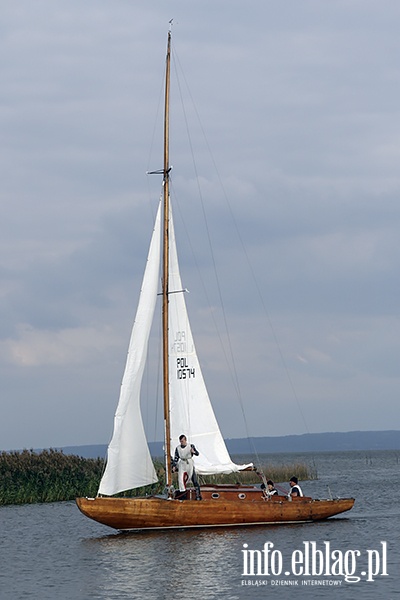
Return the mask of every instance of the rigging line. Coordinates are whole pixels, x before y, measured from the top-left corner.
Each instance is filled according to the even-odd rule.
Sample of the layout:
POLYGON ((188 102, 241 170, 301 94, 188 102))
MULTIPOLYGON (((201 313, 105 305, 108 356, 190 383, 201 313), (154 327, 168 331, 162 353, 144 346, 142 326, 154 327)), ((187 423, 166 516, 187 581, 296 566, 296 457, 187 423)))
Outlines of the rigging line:
MULTIPOLYGON (((201 189, 194 154, 185 107, 183 100, 178 73, 176 72, 182 107, 191 154, 200 201, 205 225, 215 278, 224 321, 225 330, 227 334, 228 344, 230 352, 230 363, 226 354, 225 347, 213 313, 211 313, 216 329, 228 366, 237 395, 241 397, 240 387, 238 379, 229 332, 224 304, 221 289, 219 283, 216 264, 210 232, 201 189), (229 368, 231 363, 233 366, 233 370, 229 368)), ((205 291, 207 300, 210 306, 211 305, 202 277, 201 280, 205 291)), ((247 432, 247 424, 244 413, 243 414, 247 432)), ((190 239, 188 235, 189 243, 190 239)))
MULTIPOLYGON (((163 68, 163 75, 159 92, 156 113, 154 121, 147 161, 146 175, 150 174, 150 165, 152 160, 154 145, 155 147, 155 139, 161 112, 161 107, 163 103, 163 94, 165 82, 165 74, 163 68)), ((154 392, 155 396, 155 405, 153 429, 153 440, 157 442, 157 430, 160 386, 160 358, 161 352, 159 344, 158 347, 158 358, 156 372, 156 388, 154 392)), ((150 209, 153 221, 154 222, 156 211, 153 205, 153 194, 150 188, 150 183, 149 178, 146 178, 147 186, 147 191, 150 209)), ((147 370, 147 400, 146 405, 147 411, 149 403, 148 396, 150 373, 148 368, 147 370)), ((161 188, 158 201, 162 202, 162 186, 161 188)), ((149 358, 149 347, 146 354, 149 358)), ((149 362, 147 359, 146 363, 148 366, 149 362)))
MULTIPOLYGON (((180 204, 179 202, 176 203, 177 213, 180 217, 186 236, 196 268, 208 306, 211 307, 211 303, 204 280, 201 273, 195 252, 194 251, 186 224, 180 209, 180 204)), ((218 337, 220 344, 229 372, 233 385, 236 388, 236 383, 229 359, 227 355, 225 346, 216 319, 214 311, 210 310, 210 312, 214 327, 218 337)), ((258 464, 260 464, 259 456, 254 446, 254 444, 250 443, 250 449, 252 454, 256 456, 258 464)), ((178 195, 175 191, 172 180, 170 180, 170 190, 174 192, 174 197, 178 199, 178 195)), ((237 474, 239 478, 241 474, 239 471, 237 474)), ((236 389, 237 395, 241 392, 236 389)), ((247 424, 245 420, 245 425, 247 428, 247 424)))
MULTIPOLYGON (((274 327, 255 275, 252 265, 242 239, 239 228, 237 223, 224 186, 203 126, 183 70, 179 62, 178 56, 174 52, 174 56, 179 65, 194 109, 209 153, 230 214, 252 278, 271 332, 281 360, 291 391, 304 426, 307 433, 310 433, 299 399, 274 327)), ((259 456, 254 443, 250 436, 236 369, 229 333, 227 326, 225 313, 220 289, 217 276, 216 278, 228 340, 229 349, 231 354, 235 380, 235 385, 246 431, 246 435, 259 464, 260 464, 259 456)), ((200 191, 201 204, 206 225, 207 231, 214 267, 214 271, 216 274, 216 267, 214 259, 205 211, 202 196, 200 191)), ((192 155, 192 160, 194 161, 193 151, 184 108, 183 109, 188 136, 192 155)), ((199 188, 199 183, 196 167, 194 162, 194 164, 197 184, 199 188)), ((182 96, 179 81, 179 77, 177 77, 182 104, 182 96)))
MULTIPOLYGON (((207 303, 210 308, 211 306, 211 300, 208 293, 207 288, 198 263, 196 255, 193 248, 188 230, 180 208, 180 204, 177 202, 176 204, 181 221, 183 225, 186 236, 196 268, 203 290, 204 295, 207 303)), ((233 385, 236 389, 236 382, 233 376, 232 370, 230 365, 229 360, 219 327, 214 312, 211 308, 210 312, 211 318, 220 343, 220 346, 224 355, 225 360, 228 366, 233 385)), ((176 193, 172 181, 171 183, 171 188, 174 192, 174 196, 178 199, 178 194, 176 193)))
MULTIPOLYGON (((232 346, 221 289, 217 275, 217 270, 210 232, 201 189, 199 183, 199 179, 188 124, 186 113, 183 101, 179 77, 176 68, 175 61, 174 63, 185 122, 197 184, 208 240, 213 266, 216 283, 222 312, 225 329, 227 336, 230 359, 233 366, 233 377, 245 427, 247 437, 258 460, 259 460, 258 454, 250 438, 248 425, 243 403, 239 380, 238 379, 236 366, 232 346)), ((193 99, 178 58, 175 51, 174 54, 179 65, 187 88, 198 119, 205 140, 215 168, 226 200, 227 200, 225 189, 224 189, 212 154, 193 99)))
POLYGON ((309 431, 303 412, 301 408, 295 388, 277 336, 269 313, 256 278, 252 265, 247 252, 236 220, 231 206, 216 163, 199 115, 194 101, 190 92, 190 89, 185 79, 186 85, 205 141, 209 153, 219 182, 234 225, 240 243, 254 283, 263 309, 270 327, 274 340, 279 352, 280 357, 294 397, 296 402, 305 427, 308 434, 309 431))

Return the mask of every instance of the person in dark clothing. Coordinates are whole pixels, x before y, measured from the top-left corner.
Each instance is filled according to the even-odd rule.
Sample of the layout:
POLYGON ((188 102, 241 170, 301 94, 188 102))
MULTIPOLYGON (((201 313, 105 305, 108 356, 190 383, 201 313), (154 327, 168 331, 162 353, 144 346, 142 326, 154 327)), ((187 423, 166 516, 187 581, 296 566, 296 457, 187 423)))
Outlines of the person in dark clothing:
POLYGON ((291 488, 289 492, 289 497, 303 497, 303 493, 301 489, 300 485, 298 485, 298 478, 294 476, 290 479, 289 483, 291 487, 291 488))
POLYGON ((274 486, 274 483, 270 478, 267 482, 267 494, 270 496, 278 495, 278 491, 276 490, 274 486))

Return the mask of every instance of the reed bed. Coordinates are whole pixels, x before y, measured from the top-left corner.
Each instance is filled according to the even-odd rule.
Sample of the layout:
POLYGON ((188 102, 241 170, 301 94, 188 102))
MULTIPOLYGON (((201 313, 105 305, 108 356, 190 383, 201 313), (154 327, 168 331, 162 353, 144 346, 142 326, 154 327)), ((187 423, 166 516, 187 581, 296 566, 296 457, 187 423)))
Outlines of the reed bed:
POLYGON ((60 451, 51 449, 37 453, 31 450, 24 450, 20 452, 0 452, 0 505, 48 502, 71 500, 78 496, 86 495, 90 496, 96 494, 103 467, 103 459, 87 459, 72 455, 65 455, 60 451))
MULTIPOLYGON (((66 455, 61 451, 50 449, 38 453, 31 450, 24 450, 20 452, 0 452, 0 505, 51 502, 72 500, 80 496, 96 496, 104 465, 103 458, 92 459, 84 458, 74 455, 66 455)), ((303 463, 283 465, 264 465, 257 470, 264 472, 265 477, 277 482, 288 482, 291 476, 295 475, 301 480, 317 479, 316 469, 303 463)), ((261 483, 261 478, 255 470, 227 475, 201 477, 200 484, 242 483, 246 484, 261 483)), ((137 496, 163 493, 165 486, 165 469, 161 460, 155 460, 155 467, 159 481, 155 484, 120 494, 120 496, 137 496)), ((178 487, 177 476, 173 475, 173 486, 178 487)))

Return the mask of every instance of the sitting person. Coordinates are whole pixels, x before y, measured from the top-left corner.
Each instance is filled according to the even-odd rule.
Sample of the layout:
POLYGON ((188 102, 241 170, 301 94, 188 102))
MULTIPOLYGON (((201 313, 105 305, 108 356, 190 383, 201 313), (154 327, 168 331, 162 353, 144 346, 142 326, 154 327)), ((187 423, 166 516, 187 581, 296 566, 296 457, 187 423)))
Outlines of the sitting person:
POLYGON ((270 496, 278 495, 278 491, 276 490, 274 486, 274 482, 270 479, 267 481, 267 485, 268 489, 267 494, 270 496))
POLYGON ((289 483, 291 487, 291 488, 288 495, 289 498, 294 497, 303 497, 303 493, 300 486, 298 484, 298 478, 294 476, 290 479, 289 483))

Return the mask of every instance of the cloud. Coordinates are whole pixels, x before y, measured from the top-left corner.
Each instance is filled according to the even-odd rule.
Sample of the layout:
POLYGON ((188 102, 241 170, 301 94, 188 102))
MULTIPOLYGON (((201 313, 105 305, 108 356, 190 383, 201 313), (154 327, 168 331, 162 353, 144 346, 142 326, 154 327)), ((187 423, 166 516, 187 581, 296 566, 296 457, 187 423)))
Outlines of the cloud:
MULTIPOLYGON (((164 58, 167 24, 174 15, 171 134, 172 189, 183 282, 190 291, 188 304, 208 385, 226 437, 242 436, 240 406, 232 407, 231 375, 217 338, 230 345, 221 324, 227 320, 251 435, 397 427, 392 418, 397 405, 398 373, 399 222, 398 123, 400 73, 398 65, 398 2, 339 1, 323 7, 315 0, 282 4, 256 3, 250 11, 237 0, 227 3, 139 2, 72 1, 56 7, 48 0, 5 4, 2 14, 2 87, 0 93, 0 311, 0 365, 7 416, 0 433, 5 448, 103 442, 109 433, 161 183, 157 176, 145 177, 146 170, 161 168, 162 104, 164 58), (304 423, 287 378, 288 371, 306 419, 304 423), (23 428, 12 425, 20 414, 30 414, 23 428), (49 414, 46 427, 34 415, 49 414), (63 424, 57 418, 62 406, 63 424)), ((156 409, 151 403, 147 417, 150 430, 156 409)))
POLYGON ((71 365, 82 365, 93 361, 94 356, 98 357, 110 351, 116 344, 115 334, 110 329, 88 328, 75 329, 69 328, 64 330, 50 331, 33 329, 30 325, 18 326, 17 337, 0 341, 0 355, 5 363, 10 363, 18 367, 31 367, 60 365, 67 369, 71 365))

